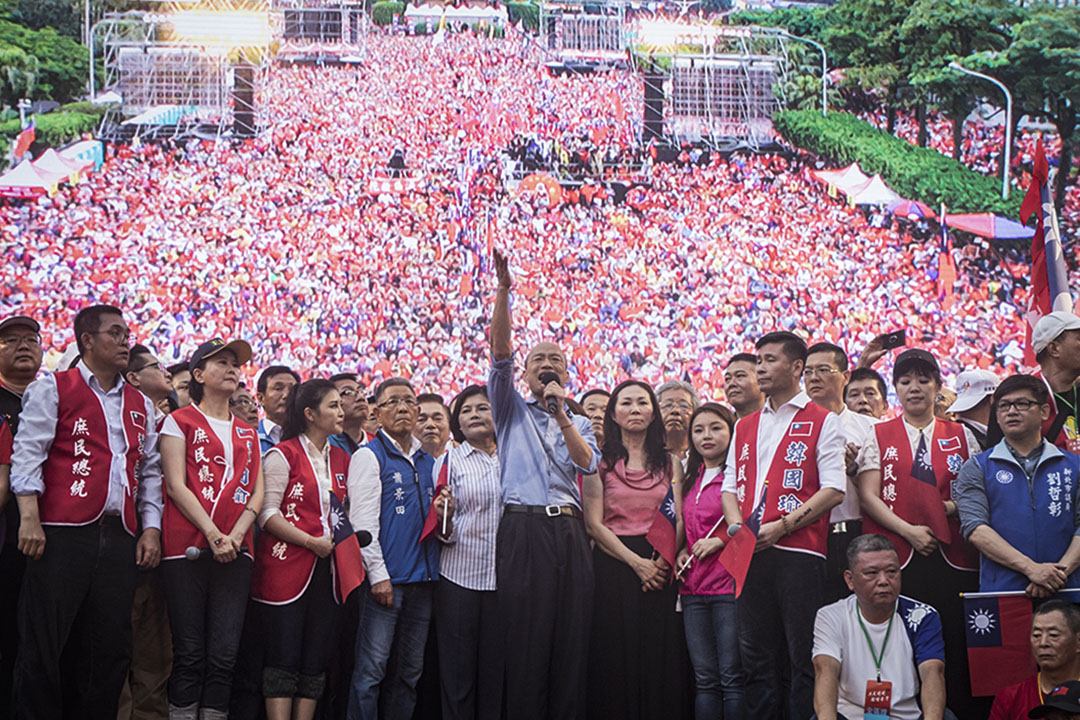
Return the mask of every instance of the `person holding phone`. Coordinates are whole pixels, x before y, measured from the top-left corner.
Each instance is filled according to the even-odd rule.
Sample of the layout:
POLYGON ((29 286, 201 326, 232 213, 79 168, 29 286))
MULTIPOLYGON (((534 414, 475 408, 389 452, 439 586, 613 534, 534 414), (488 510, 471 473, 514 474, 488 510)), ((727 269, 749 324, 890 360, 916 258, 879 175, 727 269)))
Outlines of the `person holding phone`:
POLYGON ((215 338, 199 346, 190 358, 192 404, 168 415, 161 432, 161 449, 166 491, 162 528, 164 571, 173 644, 173 667, 168 689, 170 720, 223 720, 228 716, 233 670, 237 657, 250 587, 254 547, 251 530, 263 502, 263 479, 257 430, 231 414, 228 403, 239 384, 239 366, 251 360, 251 347, 244 341, 215 338))

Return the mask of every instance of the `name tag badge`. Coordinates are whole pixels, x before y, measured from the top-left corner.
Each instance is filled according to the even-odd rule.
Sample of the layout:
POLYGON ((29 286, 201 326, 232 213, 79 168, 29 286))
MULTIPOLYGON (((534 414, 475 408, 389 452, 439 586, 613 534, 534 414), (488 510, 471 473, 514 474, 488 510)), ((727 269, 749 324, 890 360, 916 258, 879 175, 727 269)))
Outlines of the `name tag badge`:
POLYGON ((888 720, 891 706, 892 683, 885 681, 867 680, 864 704, 864 720, 888 720))
POLYGON ((1076 453, 1080 453, 1080 438, 1068 438, 1066 444, 1066 448, 1069 452, 1076 453))

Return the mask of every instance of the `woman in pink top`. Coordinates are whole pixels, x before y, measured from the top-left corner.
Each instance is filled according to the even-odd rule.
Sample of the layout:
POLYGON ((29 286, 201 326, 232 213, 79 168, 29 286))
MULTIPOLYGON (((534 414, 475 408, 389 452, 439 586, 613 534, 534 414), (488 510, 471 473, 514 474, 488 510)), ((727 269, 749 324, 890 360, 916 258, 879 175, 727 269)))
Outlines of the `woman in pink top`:
MULTIPOLYGON (((602 454, 598 474, 584 478, 584 504, 586 528, 595 543, 594 554, 595 591, 588 676, 588 717, 605 720, 624 719, 680 718, 687 715, 688 680, 686 651, 681 619, 675 609, 677 597, 670 567, 654 550, 645 537, 673 483, 682 479, 681 464, 667 453, 661 416, 655 395, 649 385, 631 380, 617 386, 605 409, 602 454)), ((675 492, 677 519, 681 499, 675 492)))
POLYGON ((708 535, 723 514, 721 496, 724 462, 735 424, 734 414, 727 407, 714 403, 705 403, 694 412, 690 421, 690 444, 687 470, 681 488, 685 541, 676 561, 680 569, 692 554, 694 560, 681 575, 681 596, 687 645, 695 677, 695 716, 697 720, 741 720, 743 712, 744 679, 739 657, 733 578, 717 560, 727 537, 723 523, 713 536, 708 535))

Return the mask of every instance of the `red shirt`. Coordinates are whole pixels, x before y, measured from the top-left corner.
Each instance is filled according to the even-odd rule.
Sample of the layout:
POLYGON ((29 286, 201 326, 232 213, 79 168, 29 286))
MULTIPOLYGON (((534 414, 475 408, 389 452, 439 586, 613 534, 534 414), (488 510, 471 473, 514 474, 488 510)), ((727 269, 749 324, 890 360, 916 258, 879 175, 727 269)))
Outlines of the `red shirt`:
POLYGON ((995 698, 988 720, 1027 720, 1029 711, 1035 707, 1042 704, 1038 682, 1038 676, 1034 675, 1021 682, 1002 689, 995 698))
POLYGON ((13 439, 9 424, 0 416, 0 465, 10 465, 13 446, 13 439))

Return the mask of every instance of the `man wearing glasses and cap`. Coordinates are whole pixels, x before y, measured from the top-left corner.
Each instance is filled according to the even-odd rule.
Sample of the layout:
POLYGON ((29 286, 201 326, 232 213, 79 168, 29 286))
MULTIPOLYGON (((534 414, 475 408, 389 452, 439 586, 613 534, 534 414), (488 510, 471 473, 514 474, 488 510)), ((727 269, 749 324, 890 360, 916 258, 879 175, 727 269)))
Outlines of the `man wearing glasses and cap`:
POLYGON ((956 421, 970 430, 982 449, 989 447, 987 439, 988 427, 991 421, 991 398, 999 383, 998 377, 991 372, 977 369, 960 373, 956 379, 956 400, 947 408, 947 412, 955 415, 956 421))
MULTIPOLYGON (((0 413, 6 420, 12 435, 17 433, 25 389, 35 378, 41 366, 43 354, 39 324, 29 316, 15 315, 0 321, 0 413)), ((0 509, 0 576, 5 579, 0 585, 0 677, 0 708, 10 708, 14 661, 18 645, 16 617, 19 594, 25 569, 25 558, 17 547, 17 535, 19 524, 19 511, 15 500, 11 500, 0 509)))
POLYGON ((122 375, 128 366, 130 334, 119 308, 100 304, 82 310, 75 318, 74 333, 81 357, 75 368, 42 377, 27 388, 12 458, 12 488, 20 510, 19 548, 28 558, 18 616, 20 643, 14 678, 15 718, 52 718, 75 712, 93 718, 116 717, 118 697, 131 660, 131 613, 137 565, 150 566, 159 558, 162 503, 161 468, 152 402, 127 383, 122 375), (72 642, 75 657, 94 659, 61 672, 61 656, 72 642), (75 707, 63 707, 74 693, 75 707))

